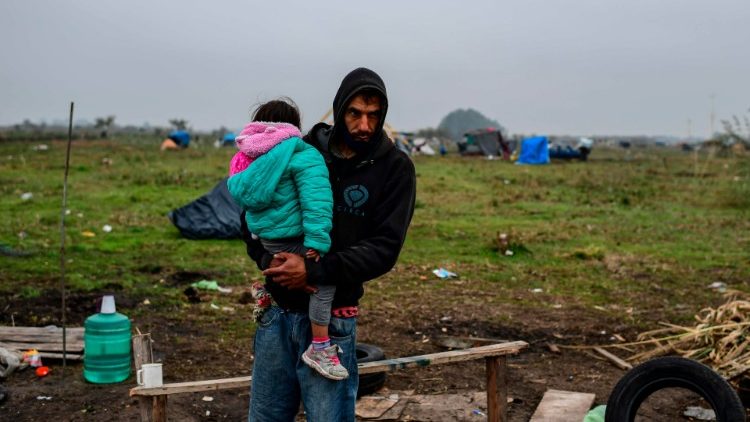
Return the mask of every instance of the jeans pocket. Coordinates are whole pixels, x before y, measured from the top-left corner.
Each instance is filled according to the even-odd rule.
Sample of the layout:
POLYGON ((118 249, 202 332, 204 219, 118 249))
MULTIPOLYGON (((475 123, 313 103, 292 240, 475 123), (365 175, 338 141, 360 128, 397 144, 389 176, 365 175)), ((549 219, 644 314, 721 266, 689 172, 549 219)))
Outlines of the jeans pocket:
POLYGON ((272 306, 264 309, 262 314, 257 320, 257 324, 258 328, 266 328, 272 325, 274 321, 278 318, 279 310, 276 306, 272 306))

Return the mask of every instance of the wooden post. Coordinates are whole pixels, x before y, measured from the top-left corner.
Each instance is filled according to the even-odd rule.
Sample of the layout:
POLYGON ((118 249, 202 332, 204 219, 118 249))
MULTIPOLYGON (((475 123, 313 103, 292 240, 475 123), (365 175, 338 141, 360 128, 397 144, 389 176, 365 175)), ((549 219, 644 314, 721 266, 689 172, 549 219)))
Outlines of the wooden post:
POLYGON ((507 387, 506 360, 506 356, 491 356, 486 358, 487 394, 487 402, 488 410, 487 414, 489 422, 507 422, 507 387))
POLYGON ((167 422, 167 395, 162 395, 160 396, 153 396, 153 422, 167 422))
MULTIPOLYGON (((166 422, 166 396, 161 396, 151 397, 141 396, 139 399, 139 408, 142 422, 166 422)), ((139 334, 132 336, 133 353, 135 368, 137 372, 144 363, 153 363, 152 345, 152 341, 149 333, 143 334, 139 334)))

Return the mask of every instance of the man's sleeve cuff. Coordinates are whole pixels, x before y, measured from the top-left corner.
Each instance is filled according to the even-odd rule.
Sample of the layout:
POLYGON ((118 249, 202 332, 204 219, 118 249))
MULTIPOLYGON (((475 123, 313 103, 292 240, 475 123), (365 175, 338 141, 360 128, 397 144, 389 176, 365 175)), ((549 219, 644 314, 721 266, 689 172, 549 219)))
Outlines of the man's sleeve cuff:
POLYGON ((314 258, 305 258, 305 265, 307 276, 307 283, 314 285, 325 285, 331 283, 326 281, 325 272, 323 267, 322 262, 324 258, 316 262, 314 258))
POLYGON ((264 252, 259 261, 258 264, 259 269, 262 271, 269 268, 270 263, 273 259, 273 255, 267 252, 264 252))

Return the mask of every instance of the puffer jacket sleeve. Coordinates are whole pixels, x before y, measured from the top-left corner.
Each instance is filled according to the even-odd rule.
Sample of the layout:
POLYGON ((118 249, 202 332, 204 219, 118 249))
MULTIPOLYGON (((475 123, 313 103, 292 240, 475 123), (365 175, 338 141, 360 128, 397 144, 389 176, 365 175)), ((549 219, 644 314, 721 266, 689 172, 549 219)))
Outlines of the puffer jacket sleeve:
POLYGON ((315 250, 322 254, 328 253, 331 246, 330 232, 332 227, 333 200, 328 171, 323 158, 316 149, 300 140, 298 146, 299 150, 294 155, 290 164, 290 168, 295 185, 297 189, 302 217, 302 221, 304 237, 304 246, 315 250))

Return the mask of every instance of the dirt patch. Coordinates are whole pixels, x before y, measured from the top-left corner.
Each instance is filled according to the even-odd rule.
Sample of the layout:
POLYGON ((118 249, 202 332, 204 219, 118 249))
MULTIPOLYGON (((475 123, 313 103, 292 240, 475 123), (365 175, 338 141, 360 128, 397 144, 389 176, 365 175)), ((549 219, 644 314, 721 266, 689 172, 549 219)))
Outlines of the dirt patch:
MULTIPOLYGON (((18 294, 0 296, 0 325, 32 326, 60 325, 61 318, 62 294, 59 289, 44 289, 35 297, 24 297, 18 294)), ((132 308, 142 299, 124 290, 120 284, 110 283, 101 291, 96 293, 78 292, 66 292, 66 320, 68 326, 82 326, 85 318, 91 315, 102 295, 108 293, 117 293, 117 309, 123 313, 132 308)))
MULTIPOLYGON (((424 295, 397 294, 378 306, 363 306, 358 328, 358 340, 380 346, 389 358, 445 351, 438 340, 444 336, 494 338, 529 342, 528 350, 508 358, 509 395, 515 399, 509 407, 509 421, 527 421, 547 388, 595 393, 597 405, 605 403, 611 389, 625 372, 590 352, 565 349, 559 354, 551 353, 546 344, 571 345, 609 343, 614 332, 631 340, 638 333, 628 320, 614 314, 570 304, 561 309, 508 305, 487 305, 493 293, 467 293, 458 288, 440 291, 441 300, 434 300, 428 290, 424 295)), ((117 291, 118 309, 126 314, 141 315, 132 321, 142 332, 151 332, 155 341, 155 356, 165 364, 165 383, 249 375, 252 364, 252 340, 250 334, 250 305, 241 303, 244 291, 238 288, 230 296, 217 294, 213 299, 231 302, 231 311, 211 308, 209 301, 193 304, 186 301, 145 312, 141 297, 129 296, 126 290, 117 291)), ((9 398, 0 405, 0 412, 18 422, 57 419, 76 421, 139 421, 137 402, 128 396, 128 391, 135 383, 133 377, 118 385, 92 385, 82 379, 82 363, 68 363, 64 380, 61 362, 47 361, 52 367, 52 375, 39 379, 29 370, 12 374, 3 384, 10 392, 9 398)), ((385 387, 394 390, 414 390, 416 394, 461 393, 485 390, 485 362, 476 361, 406 370, 389 374, 385 387)), ((176 395, 169 398, 169 420, 192 421, 245 420, 249 398, 247 390, 176 395), (213 401, 202 401, 204 396, 211 396, 213 401)), ((0 297, 0 309, 6 309, 14 315, 16 325, 41 325, 40 321, 56 321, 59 310, 59 291, 49 290, 37 298, 23 300, 16 296, 0 297)), ((81 322, 89 314, 99 294, 78 293, 69 295, 68 303, 70 320, 81 322)), ((208 273, 176 273, 166 279, 180 291, 190 282, 211 277, 208 273)), ((647 403, 646 415, 663 415, 673 397, 669 395, 653 404, 647 403)), ((5 311, 2 324, 11 324, 5 311)))

